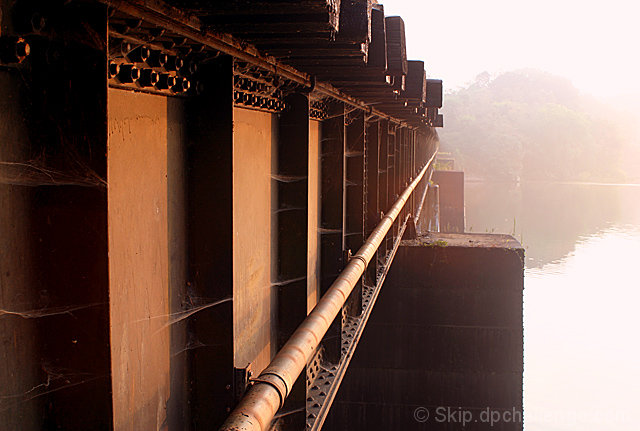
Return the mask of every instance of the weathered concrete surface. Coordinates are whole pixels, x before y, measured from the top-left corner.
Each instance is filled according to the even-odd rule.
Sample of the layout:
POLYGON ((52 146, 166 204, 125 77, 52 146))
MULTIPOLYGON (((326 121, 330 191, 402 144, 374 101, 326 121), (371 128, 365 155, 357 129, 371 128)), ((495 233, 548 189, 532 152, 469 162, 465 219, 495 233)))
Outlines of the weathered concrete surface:
POLYGON ((460 233, 464 232, 465 226, 464 199, 464 171, 459 171, 437 170, 433 172, 432 181, 439 185, 440 232, 445 232, 460 233))
MULTIPOLYGON (((114 430, 161 429, 168 421, 167 412, 170 397, 184 398, 184 388, 176 387, 173 395, 171 389, 171 371, 184 375, 185 363, 179 366, 176 361, 181 361, 180 351, 184 348, 185 336, 172 332, 171 314, 181 310, 181 298, 186 282, 186 261, 184 216, 183 131, 181 127, 182 104, 180 100, 110 89, 109 94, 108 197, 110 301, 114 430)), ((175 385, 184 385, 174 380, 175 385)))
MULTIPOLYGON (((523 274, 523 249, 517 241, 507 235, 459 234, 435 234, 402 243, 324 429, 329 430, 390 430, 463 429, 460 423, 436 421, 438 408, 471 410, 477 419, 486 407, 496 410, 522 411, 523 334, 522 313, 523 274), (420 406, 430 410, 431 416, 426 422, 418 422, 413 415, 420 406)), ((523 424, 502 422, 493 426, 480 422, 466 425, 465 429, 490 429, 521 430, 523 424)))
POLYGON ((244 368, 251 364, 252 371, 257 375, 270 361, 275 343, 271 319, 271 315, 274 302, 271 292, 271 279, 272 254, 271 245, 272 191, 272 150, 277 134, 277 124, 273 115, 269 113, 239 108, 234 108, 233 159, 233 293, 234 363, 236 368, 244 368))
POLYGON ((320 280, 320 254, 319 250, 320 242, 320 235, 318 229, 320 221, 320 185, 319 181, 320 169, 320 159, 319 154, 320 144, 322 137, 320 122, 311 120, 309 126, 309 144, 308 199, 308 225, 307 278, 307 313, 311 311, 315 306, 319 298, 320 280))

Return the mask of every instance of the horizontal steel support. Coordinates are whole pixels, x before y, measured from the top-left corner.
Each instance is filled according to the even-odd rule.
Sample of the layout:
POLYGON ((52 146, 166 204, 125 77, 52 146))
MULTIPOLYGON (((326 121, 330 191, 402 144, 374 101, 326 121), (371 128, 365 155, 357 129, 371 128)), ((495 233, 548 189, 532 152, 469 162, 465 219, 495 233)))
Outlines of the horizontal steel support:
POLYGON ((309 75, 279 62, 275 58, 263 56, 255 46, 239 40, 227 34, 214 32, 207 29, 197 17, 185 13, 159 0, 99 0, 99 1, 120 12, 163 28, 242 61, 255 65, 284 78, 314 91, 323 96, 333 98, 353 107, 359 108, 402 126, 412 128, 412 125, 376 109, 359 100, 349 96, 327 83, 317 82, 309 75))

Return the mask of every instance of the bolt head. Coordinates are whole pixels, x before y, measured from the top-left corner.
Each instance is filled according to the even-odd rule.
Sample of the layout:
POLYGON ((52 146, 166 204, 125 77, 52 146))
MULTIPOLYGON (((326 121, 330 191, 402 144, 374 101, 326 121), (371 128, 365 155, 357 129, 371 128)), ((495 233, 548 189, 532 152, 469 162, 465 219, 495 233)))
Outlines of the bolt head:
POLYGON ((16 54, 18 58, 23 58, 29 56, 31 51, 30 46, 27 42, 22 39, 19 39, 16 43, 16 54))

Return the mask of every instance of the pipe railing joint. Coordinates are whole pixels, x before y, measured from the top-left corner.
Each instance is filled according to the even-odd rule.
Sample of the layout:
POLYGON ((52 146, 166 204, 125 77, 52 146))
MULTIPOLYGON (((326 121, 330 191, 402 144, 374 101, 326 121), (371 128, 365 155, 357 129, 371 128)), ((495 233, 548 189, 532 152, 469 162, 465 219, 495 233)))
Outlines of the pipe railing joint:
POLYGON ((274 372, 263 372, 257 378, 249 380, 252 384, 261 383, 266 384, 270 386, 276 390, 280 398, 280 409, 284 404, 284 402, 287 397, 289 393, 289 389, 285 380, 281 376, 274 372))

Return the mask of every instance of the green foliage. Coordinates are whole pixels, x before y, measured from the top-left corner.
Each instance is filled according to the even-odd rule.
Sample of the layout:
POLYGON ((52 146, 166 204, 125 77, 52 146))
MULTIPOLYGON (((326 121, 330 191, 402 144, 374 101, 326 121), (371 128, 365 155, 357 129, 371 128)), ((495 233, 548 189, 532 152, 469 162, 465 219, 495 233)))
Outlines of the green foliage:
POLYGON ((485 74, 479 75, 475 83, 466 88, 447 95, 444 107, 446 126, 440 133, 441 149, 453 153, 469 177, 505 180, 625 181, 629 173, 621 170, 621 161, 630 151, 630 139, 621 132, 614 118, 607 118, 608 108, 580 94, 568 80, 538 71, 523 70, 503 74, 492 80, 485 74))
POLYGON ((445 240, 436 240, 436 241, 429 243, 428 244, 429 247, 446 247, 448 246, 448 242, 445 240))

